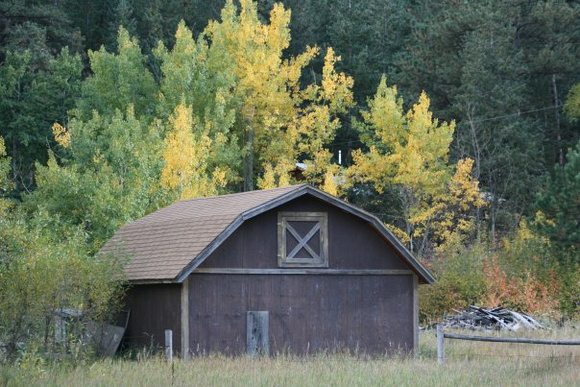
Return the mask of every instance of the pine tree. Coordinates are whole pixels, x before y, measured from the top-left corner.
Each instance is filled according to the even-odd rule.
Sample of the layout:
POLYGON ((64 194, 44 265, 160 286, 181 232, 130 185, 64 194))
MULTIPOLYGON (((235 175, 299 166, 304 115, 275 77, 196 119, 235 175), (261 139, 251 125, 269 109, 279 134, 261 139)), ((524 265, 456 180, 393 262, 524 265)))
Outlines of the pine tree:
POLYGON ((569 259, 576 264, 580 264, 580 140, 574 148, 569 149, 566 156, 566 162, 564 166, 556 165, 554 172, 543 191, 539 195, 537 203, 538 213, 536 217, 537 224, 540 230, 544 235, 548 236, 562 259, 569 259))

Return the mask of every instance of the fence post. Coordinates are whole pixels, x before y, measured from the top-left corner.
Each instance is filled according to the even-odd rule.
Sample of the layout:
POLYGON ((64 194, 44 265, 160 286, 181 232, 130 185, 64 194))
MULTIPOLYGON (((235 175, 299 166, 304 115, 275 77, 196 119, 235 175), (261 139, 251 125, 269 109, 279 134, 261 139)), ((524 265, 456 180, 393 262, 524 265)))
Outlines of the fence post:
POLYGON ((445 360, 444 341, 444 329, 443 324, 437 324, 436 330, 437 342, 437 352, 438 364, 443 364, 445 360))
POLYGON ((168 329, 166 330, 165 331, 165 351, 166 359, 168 362, 172 362, 173 358, 173 349, 172 334, 172 330, 168 329))

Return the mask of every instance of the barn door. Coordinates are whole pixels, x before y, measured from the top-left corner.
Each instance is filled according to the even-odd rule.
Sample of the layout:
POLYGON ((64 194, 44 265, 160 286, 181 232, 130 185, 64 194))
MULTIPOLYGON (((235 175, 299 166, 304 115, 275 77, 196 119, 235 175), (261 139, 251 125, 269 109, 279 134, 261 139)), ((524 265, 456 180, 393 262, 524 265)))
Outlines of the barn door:
POLYGON ((247 354, 251 356, 267 356, 269 353, 269 311, 247 311, 247 354))

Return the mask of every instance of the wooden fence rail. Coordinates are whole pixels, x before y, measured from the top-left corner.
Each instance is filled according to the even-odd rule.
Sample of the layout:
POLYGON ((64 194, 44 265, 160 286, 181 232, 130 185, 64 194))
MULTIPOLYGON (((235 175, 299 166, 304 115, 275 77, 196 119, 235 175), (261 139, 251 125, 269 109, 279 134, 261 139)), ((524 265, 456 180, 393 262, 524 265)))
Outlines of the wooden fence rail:
POLYGON ((580 345, 580 341, 576 340, 572 341, 545 340, 541 339, 519 338, 503 338, 497 337, 475 336, 462 335, 446 333, 444 332, 444 328, 442 324, 438 324, 436 329, 437 339, 437 349, 438 363, 443 364, 445 359, 444 342, 444 338, 472 341, 496 342, 503 343, 520 343, 529 344, 552 345, 560 345, 571 346, 580 345))

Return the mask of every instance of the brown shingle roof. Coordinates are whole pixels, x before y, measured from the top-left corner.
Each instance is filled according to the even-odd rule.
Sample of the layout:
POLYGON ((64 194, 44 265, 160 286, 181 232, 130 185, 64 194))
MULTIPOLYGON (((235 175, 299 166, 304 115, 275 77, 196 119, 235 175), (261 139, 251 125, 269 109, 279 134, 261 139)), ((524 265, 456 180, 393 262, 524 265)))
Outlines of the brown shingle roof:
POLYGON ((211 197, 198 198, 181 201, 152 213, 138 220, 123 226, 105 246, 102 252, 109 252, 122 247, 131 257, 124 270, 130 281, 172 281, 188 265, 235 220, 247 211, 304 187, 304 185, 293 186, 211 197))
POLYGON ((184 200, 157 211, 122 227, 102 249, 104 253, 121 250, 128 253, 130 259, 124 271, 131 282, 181 282, 230 235, 246 220, 305 194, 309 194, 367 221, 382 235, 417 274, 421 283, 431 283, 435 281, 433 277, 412 255, 404 246, 384 225, 378 218, 341 200, 307 185, 303 184, 293 186, 211 197, 184 200))

